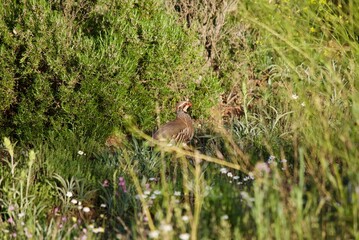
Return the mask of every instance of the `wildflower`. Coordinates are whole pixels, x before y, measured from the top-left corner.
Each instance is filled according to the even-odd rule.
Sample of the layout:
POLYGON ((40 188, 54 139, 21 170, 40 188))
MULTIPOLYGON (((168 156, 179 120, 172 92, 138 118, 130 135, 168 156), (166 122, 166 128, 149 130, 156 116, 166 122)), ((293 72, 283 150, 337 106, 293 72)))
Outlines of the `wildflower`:
POLYGON ((233 174, 230 172, 229 173, 228 171, 227 176, 231 178, 233 177, 233 174))
POLYGON ((145 190, 144 193, 146 195, 150 195, 151 192, 147 190, 145 190))
POLYGON ((150 180, 148 181, 155 181, 156 183, 157 179, 153 177, 152 177, 148 179, 150 180))
POLYGON ((174 194, 174 196, 181 196, 181 192, 179 191, 175 191, 174 194))
POLYGON ((60 212, 59 207, 55 207, 53 210, 53 214, 56 216, 60 215, 59 214, 59 210, 60 212))
POLYGON ((100 207, 102 208, 106 208, 106 204, 101 204, 100 207))
POLYGON ((312 33, 316 32, 316 30, 313 26, 312 28, 311 26, 310 31, 312 33))
POLYGON ((185 222, 188 222, 189 221, 189 217, 187 215, 183 215, 185 216, 182 216, 182 220, 185 222))
POLYGON ((89 207, 85 207, 81 210, 84 210, 82 211, 86 213, 90 212, 90 208, 89 207))
POLYGON ((118 184, 122 189, 125 194, 127 192, 125 179, 123 177, 119 177, 119 182, 118 184))
POLYGON ((267 161, 268 164, 270 164, 274 161, 276 157, 272 155, 270 156, 269 157, 267 161))
POLYGON ((79 202, 75 199, 72 199, 71 202, 71 203, 75 205, 79 202))
POLYGON ((286 159, 282 159, 281 162, 283 163, 287 163, 287 160, 286 159))
POLYGON ((62 222, 66 222, 67 221, 67 217, 65 216, 64 215, 61 219, 62 222))
POLYGON ((81 150, 79 150, 78 152, 79 153, 77 154, 81 156, 86 154, 81 150))
POLYGON ((182 240, 189 240, 190 238, 190 234, 188 233, 183 233, 179 235, 179 238, 182 240))
POLYGON ((158 230, 153 231, 149 232, 149 238, 158 238, 160 233, 158 230))
POLYGON ((6 221, 12 225, 15 225, 15 223, 12 217, 11 217, 6 221))
POLYGON ((293 95, 291 96, 293 100, 297 100, 299 97, 299 96, 295 94, 291 94, 293 95))
POLYGON ((227 174, 228 171, 227 168, 221 168, 220 171, 222 174, 227 174))
POLYGON ((109 187, 109 180, 105 179, 102 184, 103 187, 109 187))
POLYGON ((25 216, 25 213, 22 212, 18 214, 18 217, 21 218, 25 216))
POLYGON ((241 177, 237 176, 233 176, 234 181, 235 180, 237 180, 241 177))
POLYGON ((161 191, 159 190, 155 190, 154 193, 156 195, 160 195, 161 193, 161 191))
POLYGON ((67 198, 68 196, 70 199, 73 195, 73 193, 69 191, 66 193, 67 198))
POLYGON ((248 175, 251 180, 254 180, 254 176, 253 172, 249 172, 248 175))
POLYGON ((172 225, 168 224, 164 224, 160 226, 160 229, 164 232, 169 232, 173 230, 173 229, 172 225))
POLYGON ((302 107, 305 107, 305 103, 303 101, 301 104, 302 107))
POLYGON ((77 218, 73 216, 71 219, 73 222, 77 222, 77 218))
POLYGON ((228 220, 228 218, 229 218, 227 214, 224 215, 220 217, 222 218, 220 219, 224 220, 228 220))
POLYGON ((93 228, 92 231, 94 233, 103 233, 105 231, 103 227, 99 227, 97 228, 93 228))
POLYGON ((269 173, 270 171, 270 169, 267 163, 263 162, 260 162, 255 165, 255 169, 260 172, 262 172, 269 173))
POLYGON ((147 198, 147 195, 143 195, 145 194, 141 195, 137 194, 135 197, 136 199, 140 199, 141 197, 145 199, 147 198))
POLYGON ((15 210, 15 207, 12 205, 11 204, 8 208, 8 209, 10 212, 15 210))
POLYGON ((156 199, 156 195, 154 194, 153 193, 150 197, 150 199, 156 199))
POLYGON ((80 205, 76 208, 78 208, 78 210, 82 210, 83 208, 84 207, 80 205))

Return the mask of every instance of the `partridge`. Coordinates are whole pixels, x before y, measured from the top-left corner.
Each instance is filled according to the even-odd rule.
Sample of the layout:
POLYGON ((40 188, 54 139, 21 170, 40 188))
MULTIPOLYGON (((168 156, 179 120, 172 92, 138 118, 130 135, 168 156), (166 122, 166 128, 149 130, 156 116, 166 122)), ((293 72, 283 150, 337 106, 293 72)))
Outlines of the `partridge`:
POLYGON ((191 102, 187 101, 181 101, 176 106, 176 115, 177 113, 176 119, 165 124, 159 127, 159 129, 154 133, 152 137, 157 140, 161 141, 165 141, 179 143, 188 143, 193 137, 194 133, 194 129, 191 117, 187 112, 188 108, 192 106, 191 102))

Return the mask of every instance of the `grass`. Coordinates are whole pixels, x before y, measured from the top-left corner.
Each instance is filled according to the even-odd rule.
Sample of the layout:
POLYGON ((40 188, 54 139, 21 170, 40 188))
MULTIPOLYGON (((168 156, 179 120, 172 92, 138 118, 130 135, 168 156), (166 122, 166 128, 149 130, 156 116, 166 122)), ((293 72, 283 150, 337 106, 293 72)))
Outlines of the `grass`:
MULTIPOLYGON (((3 142, 0 146, 0 231, 5 239, 271 239, 358 239, 359 176, 358 127, 359 122, 358 65, 359 55, 357 23, 359 18, 357 2, 317 1, 262 1, 230 1, 227 6, 211 0, 205 3, 218 11, 203 10, 202 2, 189 8, 185 1, 169 1, 163 5, 152 0, 145 4, 129 3, 124 7, 99 2, 84 6, 78 13, 84 18, 83 22, 76 20, 74 4, 58 10, 53 19, 64 20, 60 12, 64 11, 69 29, 81 29, 74 38, 83 51, 63 52, 73 64, 70 69, 50 62, 55 68, 48 72, 38 69, 36 63, 18 65, 19 69, 33 72, 22 75, 23 79, 43 79, 36 71, 44 71, 51 80, 74 79, 80 83, 63 84, 60 91, 71 98, 61 98, 64 105, 56 114, 43 107, 54 90, 51 84, 33 88, 38 97, 32 106, 40 105, 39 114, 32 108, 24 115, 25 107, 18 107, 17 123, 1 118, 3 142), (196 131, 195 138, 188 147, 158 144, 154 146, 148 134, 156 112, 167 119, 174 116, 163 108, 170 106, 183 94, 192 97, 196 131), (119 76, 133 87, 116 91, 119 76), (107 9, 131 15, 133 19, 115 18, 107 9), (115 31, 125 26, 130 30, 117 41, 115 31), (107 68, 101 79, 91 74, 94 65, 99 73, 107 68), (118 57, 112 43, 125 51, 118 57), (72 90, 76 88, 76 103, 71 103, 72 90), (116 61, 125 66, 123 71, 116 68, 116 61), (92 41, 103 43, 88 49, 92 41), (102 54, 114 54, 102 61, 102 54), (147 98, 149 105, 140 109, 147 98), (104 29, 102 23, 107 23, 110 29, 104 29), (207 19, 217 19, 216 25, 207 19), (81 60, 76 63, 76 53, 81 60), (44 122, 34 122, 44 117, 44 122), (137 48, 136 41, 143 47, 137 48)), ((26 99, 7 97, 2 108, 3 116, 26 99)), ((6 72, 0 94, 9 94, 6 89, 11 89, 10 65, 0 65, 6 72)), ((14 16, 1 11, 5 41, 11 36, 4 29, 14 16)), ((7 59, 12 59, 11 51, 3 46, 1 51, 7 59)), ((36 20, 24 17, 25 25, 31 29, 36 20)), ((42 2, 36 16, 41 15, 49 6, 42 2)), ((52 26, 49 18, 48 25, 43 25, 41 31, 52 26)), ((65 23, 58 31, 66 33, 65 23)), ((28 45, 41 46, 35 40, 28 45)), ((22 30, 18 34, 31 34, 22 30)))

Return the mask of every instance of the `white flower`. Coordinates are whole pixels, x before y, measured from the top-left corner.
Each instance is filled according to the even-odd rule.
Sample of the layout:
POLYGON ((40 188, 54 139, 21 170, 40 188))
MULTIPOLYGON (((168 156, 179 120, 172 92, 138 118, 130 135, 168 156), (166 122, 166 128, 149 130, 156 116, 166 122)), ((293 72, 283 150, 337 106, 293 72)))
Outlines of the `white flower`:
POLYGON ((288 161, 286 159, 282 159, 281 161, 282 163, 286 163, 288 161))
POLYGON ((231 178, 233 177, 233 174, 230 172, 229 173, 228 171, 227 176, 231 178))
POLYGON ((295 100, 299 98, 299 96, 295 94, 292 94, 291 98, 292 96, 292 100, 293 98, 295 100))
POLYGON ((160 233, 158 230, 153 231, 149 232, 149 238, 158 238, 160 233))
POLYGON ((137 194, 135 197, 136 199, 140 199, 141 197, 145 199, 147 198, 147 195, 143 195, 145 194, 141 195, 137 194))
POLYGON ((106 208, 106 204, 101 204, 100 207, 102 208, 106 208))
POLYGON ((25 213, 22 212, 18 214, 18 217, 21 218, 25 216, 25 213))
POLYGON ((183 215, 185 216, 182 216, 182 220, 185 222, 188 222, 189 221, 189 217, 187 215, 183 215))
POLYGON ((189 240, 190 238, 190 234, 188 233, 183 233, 179 235, 179 238, 182 240, 189 240))
POLYGON ((173 230, 173 229, 172 225, 168 224, 164 224, 160 226, 160 229, 164 232, 169 232, 173 230))
POLYGON ((157 179, 153 177, 149 178, 149 181, 157 181, 157 179))
POLYGON ((79 153, 77 154, 81 156, 86 154, 81 150, 79 150, 78 152, 79 153))
POLYGON ((161 193, 161 191, 159 190, 155 190, 154 193, 156 195, 160 195, 161 193))
POLYGON ((77 208, 80 210, 83 209, 83 206, 79 205, 77 208))
POLYGON ((241 177, 237 176, 233 176, 234 181, 235 180, 237 180, 241 177))
POLYGON ((174 196, 181 196, 181 192, 179 191, 175 191, 174 194, 174 196))
POLYGON ((227 168, 221 168, 220 171, 222 174, 227 174, 228 171, 227 168))
POLYGON ((224 220, 228 220, 228 218, 229 218, 227 214, 220 217, 222 218, 220 219, 224 220))
POLYGON ((146 195, 150 195, 151 192, 149 190, 145 190, 144 193, 146 195))
POLYGON ((73 193, 69 191, 66 193, 67 198, 68 196, 70 199, 73 195, 73 193))
POLYGON ((305 103, 303 101, 301 104, 302 107, 305 107, 305 103))
POLYGON ((71 202, 71 203, 75 205, 79 202, 75 199, 72 199, 71 202))
POLYGON ((89 207, 85 207, 81 210, 84 210, 82 211, 86 213, 90 212, 90 208, 89 207))
POLYGON ((154 194, 153 193, 150 197, 150 199, 156 199, 156 195, 154 194))

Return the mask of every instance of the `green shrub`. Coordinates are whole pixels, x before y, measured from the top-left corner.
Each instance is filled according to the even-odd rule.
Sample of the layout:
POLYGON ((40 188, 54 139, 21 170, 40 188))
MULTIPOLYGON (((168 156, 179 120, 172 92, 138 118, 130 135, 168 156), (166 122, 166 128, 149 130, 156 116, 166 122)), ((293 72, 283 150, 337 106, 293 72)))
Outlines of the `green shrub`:
MULTIPOLYGON (((1 47, 2 57, 0 66, 3 73, 0 93, 2 98, 1 113, 1 124, 3 133, 11 134, 27 141, 43 135, 50 129, 71 129, 75 132, 91 136, 108 134, 114 126, 122 128, 124 115, 131 115, 142 129, 147 130, 153 129, 155 125, 155 102, 159 102, 165 112, 172 113, 175 102, 187 97, 192 98, 195 103, 201 98, 200 107, 208 108, 218 92, 216 80, 205 72, 198 71, 203 63, 201 56, 201 47, 195 44, 195 35, 184 31, 174 18, 168 14, 162 6, 155 1, 118 3, 55 2, 39 1, 34 3, 3 4, 0 26, 3 33, 1 37, 1 47), (203 77, 201 83, 196 80, 203 77), (215 87, 214 91, 207 90, 215 87)), ((194 115, 198 116, 204 113, 198 107, 194 115)))

